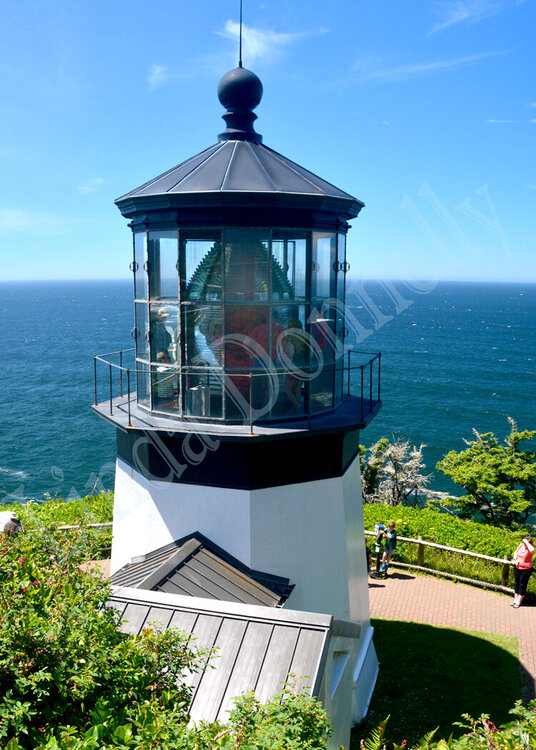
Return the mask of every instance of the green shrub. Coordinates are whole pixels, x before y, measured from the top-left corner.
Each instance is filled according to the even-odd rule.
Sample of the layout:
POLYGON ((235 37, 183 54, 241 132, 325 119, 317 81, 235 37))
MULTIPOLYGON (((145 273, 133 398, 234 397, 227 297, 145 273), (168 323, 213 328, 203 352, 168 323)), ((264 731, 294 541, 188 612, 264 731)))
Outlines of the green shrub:
MULTIPOLYGON (((30 531, 45 528, 52 529, 59 526, 111 522, 113 518, 113 506, 114 496, 112 491, 77 499, 73 499, 64 501, 60 498, 49 498, 43 501, 31 501, 24 503, 0 507, 0 511, 7 510, 17 513, 21 519, 25 530, 30 531)), ((87 529, 85 538, 96 548, 107 548, 111 546, 112 534, 112 528, 87 529)), ((99 557, 100 553, 96 552, 94 556, 99 557)), ((72 532, 60 532, 68 535, 72 532)))
POLYGON ((192 650, 183 632, 146 627, 139 636, 127 636, 119 630, 119 614, 108 606, 109 583, 80 568, 92 554, 83 531, 67 535, 36 529, 12 539, 0 535, 0 747, 6 750, 102 750, 108 748, 211 750, 217 747, 246 750, 323 750, 330 725, 319 702, 290 687, 263 707, 251 694, 239 698, 228 724, 187 725, 191 694, 185 678, 207 660, 207 652, 192 650))
POLYGON ((482 714, 477 720, 464 713, 461 722, 456 722, 454 726, 463 727, 466 731, 460 738, 435 739, 436 731, 429 732, 417 743, 411 746, 407 745, 405 740, 390 743, 385 740, 388 719, 384 720, 360 745, 363 750, 424 750, 428 748, 432 750, 522 750, 536 747, 536 701, 532 701, 527 708, 519 701, 510 712, 516 719, 500 727, 496 727, 486 714, 482 714))

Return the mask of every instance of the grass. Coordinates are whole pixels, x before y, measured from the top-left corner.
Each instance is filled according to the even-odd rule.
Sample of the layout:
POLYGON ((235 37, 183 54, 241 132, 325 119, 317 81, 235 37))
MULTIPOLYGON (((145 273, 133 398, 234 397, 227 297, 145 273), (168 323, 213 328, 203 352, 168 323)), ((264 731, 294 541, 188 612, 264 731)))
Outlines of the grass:
POLYGON ((354 730, 351 748, 358 750, 360 739, 367 736, 386 716, 390 715, 387 731, 388 740, 400 742, 405 739, 410 743, 417 740, 428 731, 438 726, 437 738, 463 734, 464 729, 451 726, 464 712, 476 716, 486 712, 497 725, 511 719, 507 712, 521 696, 521 682, 519 668, 518 640, 512 636, 435 627, 416 623, 386 620, 372 620, 375 630, 374 641, 380 664, 380 672, 368 715, 365 721, 354 730))

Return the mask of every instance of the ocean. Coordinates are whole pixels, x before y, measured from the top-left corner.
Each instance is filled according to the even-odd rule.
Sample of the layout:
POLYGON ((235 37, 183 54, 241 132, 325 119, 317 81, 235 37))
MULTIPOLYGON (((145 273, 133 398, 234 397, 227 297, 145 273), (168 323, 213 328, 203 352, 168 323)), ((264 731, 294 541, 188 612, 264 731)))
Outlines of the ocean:
MULTIPOLYGON (((447 451, 463 449, 474 428, 503 437, 508 433, 508 415, 516 420, 520 428, 536 429, 536 284, 443 282, 428 284, 350 281, 348 301, 356 325, 350 327, 348 342, 357 349, 382 352, 382 410, 361 435, 361 442, 368 446, 381 437, 401 437, 416 445, 423 444, 427 471, 433 473, 432 488, 455 493, 458 489, 434 467, 447 451)), ((0 286, 0 504, 49 496, 74 497, 114 487, 115 437, 113 428, 91 413, 93 394, 93 355, 131 347, 133 319, 132 283, 128 281, 1 282, 0 286)))

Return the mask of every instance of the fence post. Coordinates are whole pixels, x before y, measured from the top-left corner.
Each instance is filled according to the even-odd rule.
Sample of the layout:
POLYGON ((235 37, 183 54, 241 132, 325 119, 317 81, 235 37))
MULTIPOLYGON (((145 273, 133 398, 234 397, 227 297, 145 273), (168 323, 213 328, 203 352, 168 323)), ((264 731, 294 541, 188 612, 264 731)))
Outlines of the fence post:
MULTIPOLYGON (((417 562, 418 566, 423 567, 424 567, 424 554, 425 548, 423 544, 418 544, 417 551, 417 562)), ((423 541, 422 535, 417 538, 419 541, 423 541)))
POLYGON ((510 569, 509 558, 505 555, 503 559, 505 561, 503 565, 502 572, 502 578, 501 582, 502 586, 508 586, 508 582, 510 569))

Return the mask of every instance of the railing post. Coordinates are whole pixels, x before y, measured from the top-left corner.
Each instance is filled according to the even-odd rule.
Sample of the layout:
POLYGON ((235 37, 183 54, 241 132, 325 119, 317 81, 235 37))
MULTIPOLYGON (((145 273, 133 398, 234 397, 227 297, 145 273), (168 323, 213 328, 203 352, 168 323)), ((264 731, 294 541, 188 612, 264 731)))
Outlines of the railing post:
POLYGON ((361 377, 361 386, 360 390, 361 396, 361 421, 363 424, 364 420, 364 369, 364 365, 360 365, 361 377))
POLYGON ((97 359, 95 355, 94 357, 94 405, 98 407, 97 386, 97 359))
POLYGON ((113 415, 112 400, 112 366, 110 362, 109 367, 109 395, 110 411, 110 415, 113 415))
POLYGON ((373 360, 371 359, 369 363, 369 412, 372 411, 372 393, 373 387, 372 383, 373 377, 373 360))
POLYGON ((130 369, 127 369, 127 386, 128 398, 127 402, 128 416, 128 426, 132 428, 131 419, 131 405, 130 382, 130 369))
MULTIPOLYGON (((423 544, 418 544, 417 549, 417 562, 418 566, 423 567, 424 567, 424 556, 425 548, 423 544)), ((421 543, 423 540, 422 535, 417 538, 421 543)))
POLYGON ((510 568, 510 563, 509 559, 505 554, 504 559, 504 563, 502 569, 502 577, 501 582, 502 586, 507 587, 508 583, 510 568))
POLYGON ((252 395, 252 375, 253 374, 249 373, 249 405, 250 427, 250 435, 254 435, 253 428, 253 418, 252 395))
POLYGON ((381 390, 380 392, 381 376, 381 353, 382 352, 378 353, 378 403, 381 399, 380 396, 381 390))
POLYGON ((350 385, 351 363, 351 352, 349 349, 347 353, 348 354, 347 373, 347 395, 350 396, 351 390, 350 385))
POLYGON ((120 357, 120 397, 124 396, 123 395, 122 385, 123 381, 123 352, 121 349, 119 353, 120 357))

